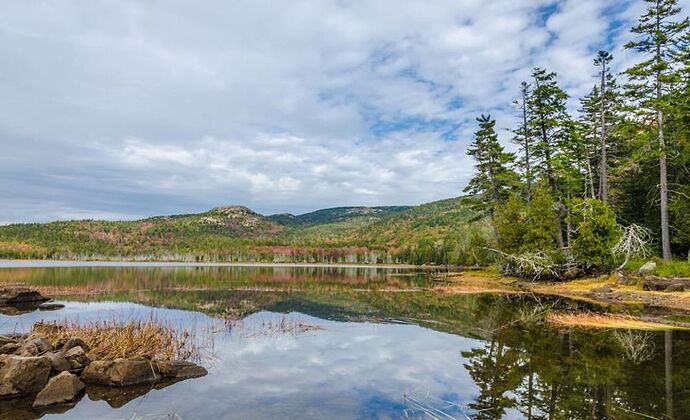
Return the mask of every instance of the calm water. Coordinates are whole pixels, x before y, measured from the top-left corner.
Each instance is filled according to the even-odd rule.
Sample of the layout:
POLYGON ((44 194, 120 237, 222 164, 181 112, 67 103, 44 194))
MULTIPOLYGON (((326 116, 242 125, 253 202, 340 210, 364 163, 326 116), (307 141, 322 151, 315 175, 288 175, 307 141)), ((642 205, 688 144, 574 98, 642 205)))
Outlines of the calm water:
MULTIPOLYGON (((480 295, 442 296, 425 290, 431 283, 427 273, 400 269, 285 267, 37 267, 0 269, 0 283, 26 283, 53 292, 66 307, 61 311, 0 315, 0 333, 26 331, 38 320, 146 319, 152 316, 179 327, 200 332, 210 375, 159 389, 134 388, 118 393, 90 392, 74 407, 61 413, 33 413, 25 401, 0 401, 0 418, 34 418, 39 416, 84 419, 180 418, 185 419, 283 419, 510 418, 644 418, 690 418, 690 335, 678 332, 669 333, 557 331, 530 317, 542 303, 530 298, 480 295), (319 326, 307 331, 279 331, 271 327, 281 323, 319 326)), ((577 309, 573 303, 559 302, 556 307, 577 309)))

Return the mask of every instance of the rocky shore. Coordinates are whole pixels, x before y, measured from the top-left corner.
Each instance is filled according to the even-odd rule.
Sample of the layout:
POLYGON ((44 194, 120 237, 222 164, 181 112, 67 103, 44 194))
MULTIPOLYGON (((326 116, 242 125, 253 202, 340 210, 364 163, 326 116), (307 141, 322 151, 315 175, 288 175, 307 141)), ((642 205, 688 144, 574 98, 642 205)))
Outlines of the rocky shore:
MULTIPOLYGON (((0 400, 17 400, 17 418, 31 417, 32 412, 37 414, 44 410, 53 410, 57 407, 68 409, 76 404, 85 393, 92 399, 104 399, 111 404, 121 405, 153 388, 160 388, 185 379, 200 377, 208 374, 206 369, 192 362, 183 360, 164 360, 149 356, 112 358, 102 352, 95 354, 82 337, 44 334, 34 332, 24 334, 0 335, 0 400)), ((26 288, 17 287, 0 289, 0 307, 10 307, 14 305, 41 304, 49 300, 35 291, 26 288)))

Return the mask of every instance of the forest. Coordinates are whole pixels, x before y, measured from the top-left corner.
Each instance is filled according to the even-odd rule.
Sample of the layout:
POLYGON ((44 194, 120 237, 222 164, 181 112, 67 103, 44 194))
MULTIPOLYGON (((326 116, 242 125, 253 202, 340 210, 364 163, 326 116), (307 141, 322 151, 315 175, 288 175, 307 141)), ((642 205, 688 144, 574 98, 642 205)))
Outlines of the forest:
POLYGON ((577 113, 569 112, 569 94, 559 86, 558 74, 545 68, 534 68, 529 79, 516 87, 517 123, 512 131, 517 153, 510 153, 499 141, 495 121, 489 114, 477 117, 478 130, 468 152, 476 161, 476 172, 465 191, 475 196, 474 207, 488 216, 493 228, 493 251, 502 263, 505 271, 519 275, 561 277, 608 270, 621 261, 658 256, 667 261, 690 258, 690 51, 689 20, 682 17, 677 0, 645 0, 648 7, 631 31, 633 36, 625 48, 636 52, 639 61, 621 73, 612 72, 615 57, 608 51, 601 50, 592 58, 593 77, 591 92, 580 100, 577 113))

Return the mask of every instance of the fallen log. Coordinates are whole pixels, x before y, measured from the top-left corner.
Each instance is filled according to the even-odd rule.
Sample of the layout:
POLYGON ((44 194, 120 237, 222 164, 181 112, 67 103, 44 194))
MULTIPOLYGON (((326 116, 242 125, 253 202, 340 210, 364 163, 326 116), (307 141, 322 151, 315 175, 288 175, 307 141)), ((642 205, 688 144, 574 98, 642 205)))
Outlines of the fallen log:
POLYGON ((644 278, 643 285, 643 290, 650 291, 690 291, 690 278, 668 278, 656 276, 648 276, 644 278))

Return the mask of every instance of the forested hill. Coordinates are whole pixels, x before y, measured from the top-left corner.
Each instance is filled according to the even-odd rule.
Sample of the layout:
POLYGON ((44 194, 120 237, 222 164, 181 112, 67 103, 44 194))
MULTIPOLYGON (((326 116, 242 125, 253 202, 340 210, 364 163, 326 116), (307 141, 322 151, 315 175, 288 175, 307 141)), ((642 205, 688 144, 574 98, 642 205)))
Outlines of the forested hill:
POLYGON ((343 207, 321 210, 297 216, 286 214, 263 216, 243 206, 219 207, 203 213, 152 217, 133 221, 107 221, 87 220, 5 225, 0 227, 0 258, 81 259, 126 259, 149 260, 291 262, 441 263, 446 262, 465 263, 474 257, 465 249, 469 242, 484 240, 484 222, 473 222, 477 214, 457 198, 417 206, 365 207, 343 207))
POLYGON ((371 222, 380 220, 388 216, 409 210, 412 206, 385 206, 381 207, 342 207, 323 209, 297 216, 287 213, 268 216, 271 220, 289 226, 309 226, 332 223, 345 222, 362 219, 371 222))

